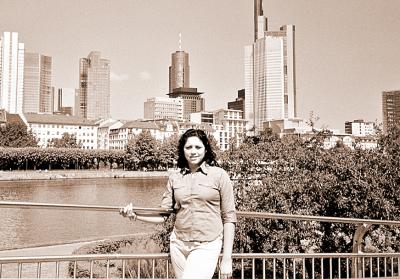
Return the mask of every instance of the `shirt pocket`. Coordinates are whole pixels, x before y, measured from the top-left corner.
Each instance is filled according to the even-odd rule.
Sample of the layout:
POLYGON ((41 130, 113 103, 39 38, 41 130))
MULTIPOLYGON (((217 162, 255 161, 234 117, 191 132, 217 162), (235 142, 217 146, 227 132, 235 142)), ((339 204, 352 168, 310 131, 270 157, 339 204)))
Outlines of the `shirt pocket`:
POLYGON ((176 181, 178 182, 174 182, 172 186, 173 190, 175 191, 179 191, 184 189, 186 185, 181 181, 176 181))
POLYGON ((186 184, 181 181, 174 183, 172 186, 174 198, 178 203, 182 203, 185 198, 187 198, 188 194, 188 190, 187 189, 186 184))
POLYGON ((202 187, 214 189, 215 190, 219 190, 219 186, 217 182, 213 179, 208 178, 206 179, 200 179, 202 180, 198 181, 198 185, 202 187))
POLYGON ((198 193, 197 193, 202 199, 210 201, 217 200, 215 201, 219 200, 219 186, 214 181, 210 180, 203 180, 199 182, 198 185, 197 189, 198 193))

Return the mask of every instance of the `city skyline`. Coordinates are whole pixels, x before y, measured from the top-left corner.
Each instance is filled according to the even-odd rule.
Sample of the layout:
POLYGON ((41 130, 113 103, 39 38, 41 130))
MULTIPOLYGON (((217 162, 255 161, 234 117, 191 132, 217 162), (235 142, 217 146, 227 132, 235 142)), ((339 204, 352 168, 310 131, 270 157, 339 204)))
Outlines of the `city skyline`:
MULTIPOLYGON (((169 92, 168 71, 171 53, 179 50, 178 37, 182 32, 182 50, 190 54, 191 84, 205 93, 206 110, 226 108, 228 102, 236 98, 237 90, 244 88, 244 47, 253 42, 253 1, 193 1, 189 0, 169 1, 129 1, 125 0, 109 1, 46 1, 13 1, 3 0, 0 4, 0 31, 18 32, 20 41, 24 43, 26 51, 40 53, 53 57, 53 85, 57 88, 79 88, 79 59, 91 51, 98 50, 111 61, 111 114, 114 118, 135 119, 143 117, 143 104, 149 97, 164 96, 169 92), (196 11, 186 13, 181 10, 196 11)), ((264 14, 268 19, 269 28, 273 31, 286 24, 296 25, 296 59, 298 116, 307 120, 310 110, 321 118, 315 125, 343 131, 345 121, 360 119, 382 122, 381 95, 383 91, 400 89, 400 55, 397 50, 400 40, 398 33, 400 21, 396 14, 400 7, 400 1, 391 0, 380 2, 373 0, 332 1, 264 0, 264 14)))

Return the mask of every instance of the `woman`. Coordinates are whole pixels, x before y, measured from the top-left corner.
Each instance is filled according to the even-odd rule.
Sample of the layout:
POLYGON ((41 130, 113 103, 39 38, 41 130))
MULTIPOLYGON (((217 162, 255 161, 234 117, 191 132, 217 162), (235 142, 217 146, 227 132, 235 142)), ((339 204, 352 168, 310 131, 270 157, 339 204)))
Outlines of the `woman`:
MULTIPOLYGON (((223 279, 232 276, 232 250, 236 217, 232 184, 228 175, 224 170, 217 166, 216 160, 208 139, 204 131, 195 129, 189 129, 180 138, 178 148, 178 165, 180 172, 173 173, 169 178, 166 191, 162 199, 161 207, 171 209, 176 213, 176 220, 170 238, 170 255, 176 278, 181 279, 211 279, 214 273, 223 242, 223 254, 219 269, 223 279)), ((135 220, 157 223, 161 223, 165 221, 164 217, 152 216, 141 216, 132 211, 132 203, 121 209, 121 214, 135 220)))

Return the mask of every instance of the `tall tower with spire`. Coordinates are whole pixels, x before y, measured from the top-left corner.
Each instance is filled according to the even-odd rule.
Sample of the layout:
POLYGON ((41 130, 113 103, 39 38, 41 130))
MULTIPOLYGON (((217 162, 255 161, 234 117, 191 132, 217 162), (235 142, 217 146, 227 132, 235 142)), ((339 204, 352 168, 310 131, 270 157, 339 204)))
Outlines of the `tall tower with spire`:
POLYGON ((284 25, 277 31, 272 31, 268 30, 267 19, 263 14, 263 5, 262 0, 254 0, 254 44, 245 47, 244 64, 245 80, 245 117, 247 121, 247 125, 246 129, 257 134, 267 126, 269 121, 293 119, 297 117, 296 106, 295 53, 295 29, 293 25, 284 25))
POLYGON ((179 50, 172 54, 171 65, 169 68, 169 92, 167 95, 171 98, 181 98, 183 101, 183 121, 190 121, 190 114, 193 113, 203 111, 205 108, 205 100, 201 96, 204 92, 198 92, 196 88, 190 88, 189 61, 189 54, 182 50, 182 36, 180 32, 179 37, 179 50))
POLYGON ((172 54, 171 59, 171 65, 169 68, 169 92, 172 93, 174 89, 179 88, 190 88, 190 81, 189 54, 182 50, 182 36, 179 32, 179 50, 172 54))

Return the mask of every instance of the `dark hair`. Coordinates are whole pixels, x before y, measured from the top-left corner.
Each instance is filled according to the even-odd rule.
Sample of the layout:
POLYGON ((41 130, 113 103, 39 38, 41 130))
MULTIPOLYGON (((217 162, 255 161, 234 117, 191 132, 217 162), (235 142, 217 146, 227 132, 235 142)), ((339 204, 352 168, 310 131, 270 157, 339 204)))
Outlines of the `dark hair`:
POLYGON ((206 134, 203 130, 197 129, 189 129, 180 137, 178 145, 178 160, 177 164, 179 168, 183 169, 184 168, 188 168, 188 164, 184 154, 184 147, 189 137, 198 137, 202 142, 205 148, 205 155, 203 161, 204 163, 204 161, 209 165, 213 166, 217 166, 218 165, 216 161, 216 156, 214 152, 211 147, 210 142, 206 134))

